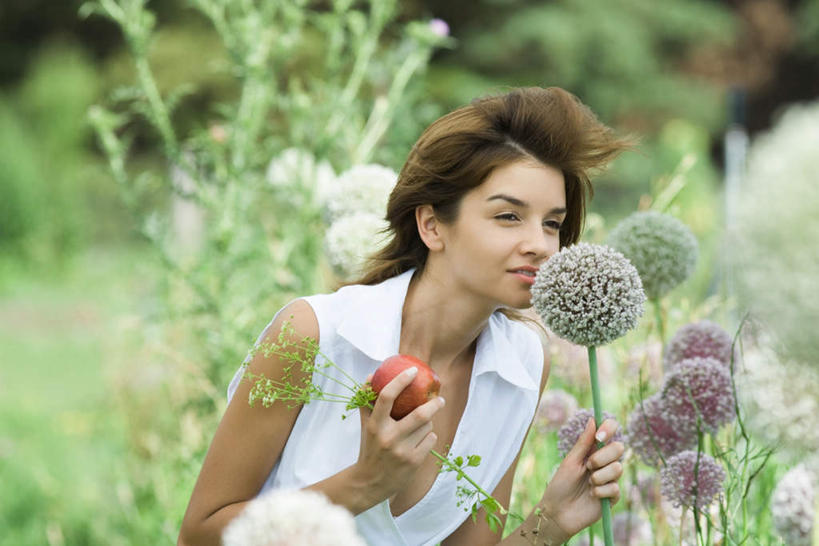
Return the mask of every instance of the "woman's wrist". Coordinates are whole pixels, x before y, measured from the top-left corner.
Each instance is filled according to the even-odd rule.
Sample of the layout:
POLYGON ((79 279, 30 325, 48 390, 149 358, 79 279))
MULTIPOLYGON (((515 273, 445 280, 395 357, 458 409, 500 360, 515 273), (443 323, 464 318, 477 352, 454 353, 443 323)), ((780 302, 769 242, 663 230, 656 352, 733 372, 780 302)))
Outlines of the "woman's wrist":
POLYGON ((356 464, 351 466, 326 479, 316 483, 306 488, 321 492, 333 503, 344 507, 355 516, 371 508, 380 502, 367 482, 357 470, 356 464))
POLYGON ((544 546, 556 546, 561 545, 568 541, 572 535, 563 530, 557 522, 556 515, 557 512, 552 507, 545 503, 541 503, 537 508, 538 526, 538 538, 544 546))

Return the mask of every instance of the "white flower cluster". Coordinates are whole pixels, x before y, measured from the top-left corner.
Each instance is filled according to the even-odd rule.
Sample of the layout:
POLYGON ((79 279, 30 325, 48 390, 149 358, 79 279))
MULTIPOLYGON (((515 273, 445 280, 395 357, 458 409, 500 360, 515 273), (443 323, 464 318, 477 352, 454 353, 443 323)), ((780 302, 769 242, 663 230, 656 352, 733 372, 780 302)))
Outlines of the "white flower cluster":
POLYGON ((386 241, 386 236, 378 232, 388 227, 387 222, 380 217, 367 212, 359 212, 341 217, 331 224, 325 234, 325 253, 329 262, 336 274, 343 278, 355 277, 361 273, 360 269, 367 256, 372 253, 386 241))
POLYGON ((340 175, 330 189, 323 195, 325 219, 329 225, 325 235, 325 253, 334 272, 342 278, 349 279, 358 275, 366 257, 376 252, 388 239, 385 233, 379 233, 389 227, 385 217, 389 196, 397 180, 397 174, 392 169, 376 164, 356 165, 340 175))
POLYGON ((309 544, 313 546, 365 546, 364 540, 358 535, 352 514, 342 507, 331 503, 322 493, 309 490, 293 490, 277 489, 265 493, 250 502, 242 512, 226 526, 222 536, 224 546, 289 546, 299 544, 309 544))
POLYGON ((546 326, 559 336, 579 345, 590 346, 600 346, 620 337, 636 326, 643 311, 646 297, 637 271, 622 254, 607 246, 584 243, 563 248, 540 267, 531 290, 532 295, 531 302, 546 326))
POLYGON ((814 422, 819 411, 819 401, 816 394, 819 390, 819 372, 811 367, 785 361, 775 353, 767 341, 762 340, 755 346, 746 346, 743 355, 744 372, 737 375, 737 391, 743 407, 746 427, 757 437, 778 447, 778 453, 791 461, 803 461, 813 472, 819 472, 819 429, 814 422))
POLYGON ((771 510, 774 525, 788 546, 811 546, 814 526, 815 492, 813 485, 815 478, 803 465, 798 465, 785 474, 775 488, 772 495, 771 510))
POLYGON ((654 211, 635 212, 617 224, 609 235, 608 244, 623 254, 638 270, 647 298, 654 300, 660 298, 691 275, 695 267, 698 253, 697 241, 690 229, 684 224, 672 216, 654 211))
POLYGON ((386 215, 386 208, 389 197, 397 181, 398 175, 393 169, 377 164, 355 165, 340 175, 324 195, 327 222, 331 223, 344 216, 356 213, 367 212, 382 218, 386 215))
POLYGON ((756 138, 749 151, 747 172, 736 208, 736 222, 726 251, 731 258, 738 296, 742 302, 757 312, 757 317, 768 321, 790 355, 804 362, 814 362, 819 348, 819 336, 815 336, 815 325, 819 323, 819 293, 815 288, 815 281, 819 274, 819 222, 819 178, 819 101, 806 105, 797 105, 789 107, 771 131, 756 138))
POLYGON ((277 188, 290 190, 294 193, 291 198, 294 205, 302 205, 309 202, 316 206, 320 206, 324 197, 334 184, 335 178, 335 172, 327 160, 317 161, 311 152, 298 148, 289 148, 284 150, 269 163, 266 174, 268 183, 277 188), (301 196, 299 201, 295 196, 301 196))

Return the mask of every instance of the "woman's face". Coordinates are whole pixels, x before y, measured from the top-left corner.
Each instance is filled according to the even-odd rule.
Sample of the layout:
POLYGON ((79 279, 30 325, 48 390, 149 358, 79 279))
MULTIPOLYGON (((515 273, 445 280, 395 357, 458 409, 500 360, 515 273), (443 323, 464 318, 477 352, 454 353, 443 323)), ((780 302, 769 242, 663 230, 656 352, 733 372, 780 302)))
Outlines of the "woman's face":
POLYGON ((443 228, 445 245, 442 256, 453 279, 495 307, 501 305, 522 309, 530 307, 530 291, 534 272, 542 263, 559 250, 559 229, 566 216, 566 200, 563 173, 556 168, 530 160, 520 160, 495 169, 482 184, 464 195, 456 222, 443 228), (532 270, 532 278, 513 272, 525 267, 532 270))

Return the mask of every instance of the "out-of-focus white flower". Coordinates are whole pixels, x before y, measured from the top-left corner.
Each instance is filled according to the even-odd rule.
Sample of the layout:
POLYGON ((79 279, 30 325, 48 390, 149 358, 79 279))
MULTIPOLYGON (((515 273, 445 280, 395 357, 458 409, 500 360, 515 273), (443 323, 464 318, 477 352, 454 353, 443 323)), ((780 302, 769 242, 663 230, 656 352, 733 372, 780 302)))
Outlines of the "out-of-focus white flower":
POLYGON ((366 257, 376 252, 386 241, 387 236, 380 232, 388 227, 387 222, 377 215, 367 212, 360 212, 343 216, 334 221, 325 234, 325 252, 329 263, 337 275, 344 279, 349 279, 360 274, 366 257))
POLYGON ((792 462, 802 461, 814 472, 819 472, 819 429, 816 425, 816 416, 819 412, 819 401, 816 394, 819 390, 819 373, 814 367, 787 360, 775 352, 769 339, 761 338, 755 344, 749 343, 744 344, 743 359, 744 372, 736 375, 738 395, 743 408, 746 427, 757 437, 772 445, 776 445, 779 455, 792 462))
POLYGON ((390 194, 396 183, 398 176, 396 172, 389 168, 378 164, 355 165, 340 175, 321 197, 325 208, 326 221, 329 225, 341 217, 357 213, 369 213, 382 218, 386 216, 386 209, 390 194))
POLYGON ((614 544, 620 545, 637 546, 651 546, 653 543, 653 537, 650 524, 645 519, 635 512, 619 512, 613 516, 612 521, 614 544))
POLYGON ((289 148, 284 150, 269 163, 266 175, 267 181, 276 188, 304 189, 312 193, 312 204, 319 205, 322 198, 334 185, 335 174, 330 164, 325 160, 318 162, 311 152, 298 148, 289 148))
POLYGON ((284 490, 278 489, 264 493, 249 503, 243 511, 227 525, 223 533, 223 545, 228 546, 290 546, 300 544, 315 546, 365 546, 364 540, 358 535, 352 514, 342 507, 331 503, 322 493, 309 490, 284 490))
POLYGON ((562 249, 539 267, 531 292, 531 302, 546 325, 559 336, 579 345, 596 346, 604 345, 620 337, 637 325, 646 298, 637 271, 622 254, 607 246, 579 243, 562 249))
POLYGON ((698 249, 697 241, 690 229, 684 224, 672 216, 654 211, 635 212, 617 224, 610 234, 607 243, 620 252, 632 263, 639 273, 647 297, 652 300, 660 298, 687 278, 693 271, 696 264, 698 249))
POLYGON ((788 546, 811 546, 814 525, 815 495, 813 484, 815 477, 802 465, 798 465, 785 474, 775 488, 772 495, 771 510, 774 525, 788 546))
POLYGON ((819 168, 819 102, 789 107, 770 132, 757 136, 749 149, 747 173, 736 207, 736 222, 724 251, 731 259, 739 301, 755 312, 757 319, 765 320, 780 339, 782 348, 794 359, 815 365, 819 347, 819 339, 814 330, 819 321, 819 292, 815 287, 819 272, 819 219, 816 208, 819 201, 819 185, 816 174, 819 168))

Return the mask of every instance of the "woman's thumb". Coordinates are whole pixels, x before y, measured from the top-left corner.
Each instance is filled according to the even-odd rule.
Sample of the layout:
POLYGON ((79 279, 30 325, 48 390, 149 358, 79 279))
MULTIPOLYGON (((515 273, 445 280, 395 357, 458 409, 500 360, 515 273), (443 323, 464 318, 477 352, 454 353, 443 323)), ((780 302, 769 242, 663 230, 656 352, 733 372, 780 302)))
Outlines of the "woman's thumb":
POLYGON ((596 426, 594 418, 590 416, 585 428, 578 438, 576 442, 565 458, 572 459, 582 464, 590 450, 592 449, 595 443, 595 439, 594 435, 596 430, 596 426))

